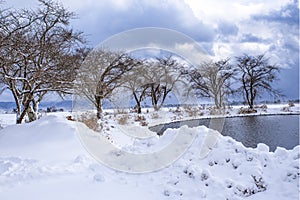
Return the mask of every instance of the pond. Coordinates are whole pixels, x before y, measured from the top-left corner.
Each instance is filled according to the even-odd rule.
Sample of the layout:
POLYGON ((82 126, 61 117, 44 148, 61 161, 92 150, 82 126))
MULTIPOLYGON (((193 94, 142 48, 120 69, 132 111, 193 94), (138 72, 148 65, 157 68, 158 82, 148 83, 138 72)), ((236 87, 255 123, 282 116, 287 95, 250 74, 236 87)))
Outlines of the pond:
MULTIPOLYGON (((265 143, 270 147, 270 151, 274 151, 278 146, 283 147, 287 149, 292 149, 299 144, 299 115, 268 115, 264 116, 254 116, 236 117, 226 118, 225 121, 222 132, 222 135, 231 137, 238 141, 242 142, 244 146, 249 147, 255 148, 258 143, 265 143)), ((179 122, 174 122, 166 124, 162 126, 156 126, 149 128, 161 135, 167 128, 178 128, 183 125, 187 125, 190 127, 192 127, 204 125, 208 127, 211 119, 198 119, 196 120, 191 120, 179 122)))

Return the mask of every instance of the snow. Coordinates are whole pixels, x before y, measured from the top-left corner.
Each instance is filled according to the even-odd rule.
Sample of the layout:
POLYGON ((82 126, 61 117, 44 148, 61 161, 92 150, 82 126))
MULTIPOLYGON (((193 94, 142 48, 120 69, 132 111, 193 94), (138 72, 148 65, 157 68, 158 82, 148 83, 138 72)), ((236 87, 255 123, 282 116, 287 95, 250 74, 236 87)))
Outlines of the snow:
MULTIPOLYGON (((0 199, 6 200, 25 199, 44 199, 48 200, 59 199, 105 199, 109 200, 122 199, 161 199, 169 200, 178 199, 189 200, 208 199, 212 200, 227 199, 233 200, 246 199, 252 200, 275 199, 289 200, 299 198, 299 169, 300 145, 291 150, 279 147, 273 152, 269 152, 269 147, 264 144, 258 144, 256 148, 246 148, 240 143, 229 137, 222 136, 215 131, 203 126, 191 128, 184 126, 178 129, 168 129, 160 138, 150 131, 141 137, 136 134, 137 130, 132 125, 134 119, 129 119, 129 124, 123 126, 119 125, 113 118, 109 119, 105 138, 120 150, 138 154, 160 151, 171 144, 181 133, 191 133, 193 139, 186 150, 171 163, 163 168, 148 173, 129 173, 115 170, 96 160, 95 156, 90 154, 82 139, 82 131, 91 132, 88 128, 81 123, 66 120, 65 116, 70 113, 55 113, 44 116, 39 120, 28 124, 12 125, 14 117, 6 114, 0 115, 1 122, 5 128, 0 130, 0 199), (133 129, 131 133, 125 134, 128 127, 133 129)), ((151 113, 143 113, 150 125, 171 121, 175 114, 166 110, 159 113, 159 118, 151 117, 151 113)), ((279 113, 282 106, 268 106, 268 113, 279 113)), ((300 106, 296 105, 291 112, 297 112, 300 106)), ((140 165, 139 161, 131 161, 131 164, 140 165)), ((183 143, 175 143, 179 149, 183 143)), ((230 115, 236 115, 233 110, 230 115)), ((182 118, 189 118, 183 114, 182 118)), ((146 130, 147 126, 140 129, 146 130)), ((145 163, 150 165, 154 163, 145 163)))

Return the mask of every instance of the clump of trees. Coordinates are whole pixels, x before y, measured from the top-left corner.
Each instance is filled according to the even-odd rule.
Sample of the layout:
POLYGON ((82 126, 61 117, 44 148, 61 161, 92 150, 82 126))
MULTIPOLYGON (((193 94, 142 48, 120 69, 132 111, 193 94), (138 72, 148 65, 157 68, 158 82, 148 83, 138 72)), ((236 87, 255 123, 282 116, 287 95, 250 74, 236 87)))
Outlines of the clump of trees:
POLYGON ((230 63, 230 57, 224 60, 207 62, 195 67, 188 73, 194 89, 200 97, 208 97, 213 98, 216 109, 225 109, 226 97, 230 95, 242 94, 250 109, 254 109, 255 99, 260 96, 265 92, 269 93, 276 96, 281 96, 280 92, 273 87, 272 83, 278 78, 279 66, 270 64, 269 61, 264 54, 254 56, 252 55, 245 54, 237 57, 236 56, 233 64, 230 63))
POLYGON ((11 91, 16 104, 17 117, 16 122, 20 124, 26 115, 31 122, 37 119, 38 106, 48 92, 54 92, 60 95, 71 94, 73 89, 73 82, 76 76, 76 72, 79 67, 84 55, 81 49, 84 42, 81 32, 75 31, 69 26, 70 20, 74 17, 74 13, 67 11, 64 7, 57 3, 45 0, 39 0, 40 5, 36 10, 27 9, 17 10, 11 9, 1 10, 0 15, 0 79, 3 89, 11 91))
POLYGON ((147 98, 151 100, 152 105, 155 110, 159 110, 163 105, 169 93, 173 91, 176 83, 180 81, 182 64, 172 56, 168 56, 152 59, 139 59, 122 52, 115 52, 104 49, 98 49, 93 51, 88 55, 83 63, 80 71, 77 76, 76 83, 77 87, 76 90, 78 95, 83 97, 94 105, 97 110, 97 115, 98 119, 101 119, 103 114, 102 103, 103 99, 110 99, 115 92, 119 92, 121 87, 124 91, 131 93, 136 104, 137 113, 141 113, 141 102, 147 98))
POLYGON ((78 76, 77 83, 79 87, 78 92, 87 99, 94 104, 97 109, 97 116, 100 120, 102 116, 102 100, 106 98, 109 100, 115 91, 119 92, 123 90, 115 90, 121 88, 130 92, 136 104, 136 112, 141 114, 142 108, 142 102, 147 98, 156 112, 163 106, 167 96, 171 93, 177 90, 184 90, 188 89, 178 87, 182 82, 181 86, 185 84, 187 80, 191 83, 192 87, 200 97, 211 97, 214 101, 215 110, 221 114, 225 109, 227 95, 242 94, 247 101, 250 109, 253 109, 255 98, 265 91, 275 94, 279 94, 279 92, 273 88, 271 84, 275 79, 279 68, 275 65, 270 65, 264 55, 252 56, 245 54, 236 58, 236 62, 232 64, 229 58, 217 61, 204 62, 198 66, 188 66, 174 56, 165 56, 148 59, 138 59, 128 54, 112 52, 104 49, 100 49, 90 54, 86 59, 78 76))
POLYGON ((137 114, 142 112, 142 102, 148 99, 156 112, 163 106, 168 95, 183 90, 187 90, 184 95, 189 96, 189 89, 180 87, 190 84, 199 97, 209 97, 213 99, 216 109, 224 109, 227 96, 234 94, 242 94, 250 109, 254 109, 255 99, 265 91, 276 95, 280 93, 271 85, 276 79, 280 67, 270 64, 268 59, 263 55, 254 56, 245 54, 237 57, 233 61, 229 58, 217 61, 204 62, 197 66, 189 66, 176 56, 166 55, 149 59, 139 59, 127 53, 120 51, 113 51, 103 48, 91 50, 86 47, 82 32, 74 31, 70 26, 70 20, 74 18, 74 13, 68 11, 61 5, 49 0, 39 0, 40 6, 34 10, 22 9, 23 10, 0 9, 0 91, 9 90, 12 94, 16 103, 17 123, 21 123, 26 115, 31 122, 37 119, 38 106, 48 92, 54 92, 61 96, 74 93, 83 97, 93 104, 97 111, 97 118, 101 120, 103 113, 103 99, 109 99, 121 88, 131 94, 136 104, 137 114))

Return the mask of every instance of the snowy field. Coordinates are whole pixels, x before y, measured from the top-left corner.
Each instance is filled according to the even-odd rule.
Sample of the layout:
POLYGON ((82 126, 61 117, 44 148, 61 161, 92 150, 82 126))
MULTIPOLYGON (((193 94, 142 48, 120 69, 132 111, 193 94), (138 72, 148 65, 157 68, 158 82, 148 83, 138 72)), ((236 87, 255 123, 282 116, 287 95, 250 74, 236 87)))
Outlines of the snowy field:
MULTIPOLYGON (((194 128, 182 127, 178 129, 169 129, 160 137, 153 137, 147 140, 134 139, 128 135, 122 133, 122 129, 137 131, 135 124, 141 122, 133 120, 136 114, 128 114, 128 122, 123 125, 118 124, 118 116, 109 113, 105 115, 105 137, 120 149, 137 153, 141 153, 158 150, 170 142, 177 133, 197 132, 195 140, 183 156, 167 167, 150 173, 133 174, 114 170, 96 161, 87 151, 82 144, 78 127, 82 127, 88 132, 88 128, 79 122, 69 121, 65 117, 71 113, 54 113, 45 115, 39 120, 29 124, 13 125, 16 116, 9 114, 0 114, 0 123, 4 128, 0 130, 0 200, 21 199, 35 200, 96 199, 114 200, 125 199, 138 200, 142 199, 189 200, 207 199, 211 200, 266 199, 295 200, 299 198, 299 171, 300 145, 289 151, 279 147, 273 152, 269 152, 269 147, 261 143, 254 149, 245 147, 240 143, 231 138, 218 135, 218 139, 207 156, 203 159, 201 152, 203 142, 211 130, 203 126, 194 128)), ((202 110, 201 116, 191 114, 182 110, 175 113, 176 108, 167 108, 154 115, 152 111, 143 110, 143 115, 148 125, 139 128, 146 131, 148 126, 179 120, 210 117, 207 109, 202 110)), ((299 103, 288 110, 281 110, 288 105, 268 105, 267 110, 258 109, 258 114, 280 114, 299 113, 299 103)), ((227 116, 238 116, 237 111, 239 107, 237 106, 228 111, 227 116)))

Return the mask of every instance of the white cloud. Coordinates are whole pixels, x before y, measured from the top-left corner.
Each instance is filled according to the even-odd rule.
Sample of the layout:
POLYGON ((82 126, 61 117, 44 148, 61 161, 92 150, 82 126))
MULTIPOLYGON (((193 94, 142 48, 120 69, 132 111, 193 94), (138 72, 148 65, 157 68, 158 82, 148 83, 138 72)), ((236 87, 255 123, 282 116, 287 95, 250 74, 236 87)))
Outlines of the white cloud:
POLYGON ((269 12, 271 10, 277 9, 291 1, 289 0, 274 1, 256 0, 239 0, 241 1, 231 0, 224 1, 216 0, 212 0, 208 1, 204 0, 184 0, 191 8, 196 16, 200 19, 212 24, 213 25, 219 21, 219 20, 223 20, 235 22, 244 20, 249 18, 251 15, 269 12))
POLYGON ((174 52, 181 56, 185 59, 192 64, 199 64, 203 62, 208 62, 211 58, 198 44, 194 43, 176 43, 174 47, 174 52))

